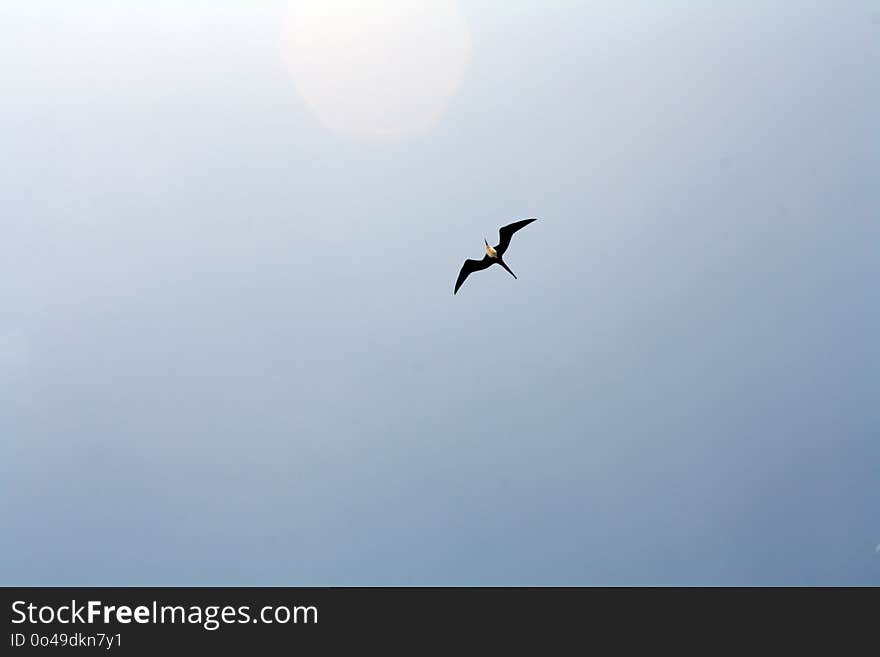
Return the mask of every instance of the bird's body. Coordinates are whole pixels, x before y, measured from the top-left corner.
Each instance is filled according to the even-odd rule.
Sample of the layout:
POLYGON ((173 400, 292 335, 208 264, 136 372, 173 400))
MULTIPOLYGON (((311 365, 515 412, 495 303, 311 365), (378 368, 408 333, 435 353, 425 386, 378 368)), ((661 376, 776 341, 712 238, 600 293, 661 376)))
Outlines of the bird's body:
POLYGON ((467 259, 461 269, 453 291, 455 295, 470 274, 487 268, 494 264, 499 264, 515 278, 516 276, 503 260, 503 255, 507 249, 513 234, 517 231, 536 220, 536 218, 530 218, 509 224, 499 229, 499 243, 493 247, 484 239, 486 255, 480 260, 467 259))

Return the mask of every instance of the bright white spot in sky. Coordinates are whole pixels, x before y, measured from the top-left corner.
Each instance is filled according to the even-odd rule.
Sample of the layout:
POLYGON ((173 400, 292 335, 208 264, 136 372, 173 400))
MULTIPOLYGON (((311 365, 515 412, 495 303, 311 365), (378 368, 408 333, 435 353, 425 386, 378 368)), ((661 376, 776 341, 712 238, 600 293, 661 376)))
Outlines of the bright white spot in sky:
POLYGON ((290 5, 281 44, 282 54, 298 90, 325 125, 338 133, 358 137, 387 137, 421 133, 430 128, 444 112, 452 95, 461 83, 471 50, 469 31, 453 0, 295 0, 290 5))

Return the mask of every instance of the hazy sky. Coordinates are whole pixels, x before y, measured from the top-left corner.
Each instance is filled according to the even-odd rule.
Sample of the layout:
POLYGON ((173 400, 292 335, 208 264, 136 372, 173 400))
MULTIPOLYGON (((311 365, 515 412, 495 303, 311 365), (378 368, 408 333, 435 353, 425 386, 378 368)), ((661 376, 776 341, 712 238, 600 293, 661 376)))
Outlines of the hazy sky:
POLYGON ((880 6, 873 0, 546 2, 376 2, 370 12, 345 1, 321 3, 58 1, 5 0, 0 12, 0 583, 37 585, 702 584, 880 584, 880 6), (457 269, 506 223, 531 215, 540 219, 516 236, 506 257, 518 280, 497 267, 474 276, 453 296, 457 269))

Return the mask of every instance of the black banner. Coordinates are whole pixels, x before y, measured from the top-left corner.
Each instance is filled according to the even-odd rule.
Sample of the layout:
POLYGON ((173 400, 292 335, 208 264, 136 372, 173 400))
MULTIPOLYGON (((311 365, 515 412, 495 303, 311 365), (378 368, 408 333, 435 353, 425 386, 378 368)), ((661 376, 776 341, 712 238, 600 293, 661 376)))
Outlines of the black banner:
POLYGON ((842 611, 838 593, 816 595, 814 591, 741 589, 531 588, 6 588, 2 589, 5 634, 3 654, 42 652, 61 654, 103 651, 112 654, 155 654, 169 652, 231 650, 327 648, 355 645, 386 646, 397 644, 419 651, 436 644, 464 647, 474 636, 498 645, 516 645, 525 640, 578 642, 590 646, 600 639, 613 641, 616 647, 688 636, 696 627, 742 638, 743 633, 784 632, 786 618, 796 613, 794 621, 800 630, 813 619, 827 625, 835 610, 842 611))

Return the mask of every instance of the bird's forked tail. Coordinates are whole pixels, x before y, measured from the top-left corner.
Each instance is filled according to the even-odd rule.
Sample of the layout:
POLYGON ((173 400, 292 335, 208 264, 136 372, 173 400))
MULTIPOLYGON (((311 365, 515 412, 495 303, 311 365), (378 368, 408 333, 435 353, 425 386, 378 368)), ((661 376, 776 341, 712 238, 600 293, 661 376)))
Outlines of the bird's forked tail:
POLYGON ((517 278, 516 276, 503 260, 499 259, 497 264, 499 264, 516 279, 517 278))

